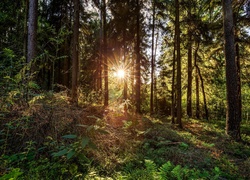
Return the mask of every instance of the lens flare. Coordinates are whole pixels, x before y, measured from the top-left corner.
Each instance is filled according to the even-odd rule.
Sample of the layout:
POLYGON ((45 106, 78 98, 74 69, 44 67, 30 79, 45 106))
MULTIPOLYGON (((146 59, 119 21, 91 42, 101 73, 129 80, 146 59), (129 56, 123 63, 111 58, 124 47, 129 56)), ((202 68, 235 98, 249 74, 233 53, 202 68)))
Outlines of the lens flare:
POLYGON ((116 74, 118 78, 122 78, 121 79, 125 77, 125 71, 123 69, 119 69, 116 74))

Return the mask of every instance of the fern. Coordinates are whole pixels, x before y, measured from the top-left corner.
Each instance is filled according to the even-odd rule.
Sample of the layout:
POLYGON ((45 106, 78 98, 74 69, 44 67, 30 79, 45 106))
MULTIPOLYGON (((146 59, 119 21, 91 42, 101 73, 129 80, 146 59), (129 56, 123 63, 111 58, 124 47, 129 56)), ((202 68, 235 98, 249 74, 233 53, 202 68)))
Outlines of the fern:
POLYGON ((157 172, 157 168, 155 163, 151 160, 145 160, 145 162, 146 170, 152 173, 156 173, 157 172))
POLYGON ((151 175, 152 177, 150 178, 154 179, 158 179, 157 174, 157 167, 155 163, 153 162, 155 161, 149 160, 145 160, 145 165, 147 173, 151 175))
POLYGON ((159 179, 161 180, 165 180, 169 178, 171 174, 171 172, 174 167, 170 161, 168 161, 168 162, 162 165, 159 169, 159 174, 158 172, 159 176, 159 179))
POLYGON ((182 180, 182 167, 179 165, 178 165, 175 167, 174 168, 171 172, 171 175, 175 178, 173 179, 182 180))

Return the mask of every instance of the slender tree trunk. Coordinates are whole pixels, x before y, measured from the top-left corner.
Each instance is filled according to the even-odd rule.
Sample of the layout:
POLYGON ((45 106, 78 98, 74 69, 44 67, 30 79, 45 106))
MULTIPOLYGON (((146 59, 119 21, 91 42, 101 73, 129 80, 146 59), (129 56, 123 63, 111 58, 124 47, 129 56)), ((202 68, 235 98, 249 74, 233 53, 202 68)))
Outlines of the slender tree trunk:
POLYGON ((153 16, 152 14, 153 18, 152 31, 152 38, 151 55, 151 88, 150 93, 151 91, 150 98, 150 114, 152 115, 154 112, 154 68, 155 64, 154 59, 154 41, 155 25, 155 4, 154 0, 152 0, 153 10, 153 16))
MULTIPOLYGON (((125 71, 127 71, 127 65, 126 50, 126 31, 124 28, 123 33, 123 61, 124 65, 123 66, 125 67, 123 67, 125 71)), ((127 76, 128 78, 127 74, 125 74, 124 83, 123 95, 123 99, 126 101, 128 97, 127 91, 128 87, 127 81, 128 83, 127 76)), ((124 72, 126 73, 128 72, 124 72)))
POLYGON ((241 75, 240 60, 240 56, 239 45, 237 42, 235 46, 236 52, 236 57, 237 73, 238 78, 237 81, 238 79, 237 84, 238 82, 237 87, 237 92, 238 90, 237 94, 239 99, 239 112, 240 110, 239 115, 241 120, 242 118, 242 105, 241 90, 241 75))
POLYGON ((199 66, 196 64, 196 66, 195 64, 196 68, 199 78, 201 82, 202 91, 204 103, 204 107, 206 118, 206 120, 209 120, 208 110, 206 100, 206 96, 205 92, 204 83, 200 70, 199 66))
MULTIPOLYGON (((239 112, 240 110, 239 115, 241 120, 242 118, 242 105, 241 88, 241 76, 240 59, 240 55, 239 42, 235 42, 235 48, 236 56, 236 60, 237 76, 237 89, 238 93, 237 93, 239 100, 239 112)), ((238 39, 239 38, 238 33, 239 33, 237 29, 237 21, 238 20, 234 19, 235 35, 235 39, 238 39)))
POLYGON ((196 68, 196 74, 195 78, 196 86, 196 118, 199 119, 200 119, 200 108, 199 101, 200 101, 199 98, 200 100, 199 95, 199 78, 198 71, 196 68))
MULTIPOLYGON (((31 0, 29 1, 28 20, 28 24, 27 49, 27 56, 26 63, 30 64, 30 69, 25 73, 29 75, 27 76, 29 77, 24 77, 24 82, 25 84, 28 83, 28 78, 30 79, 34 77, 31 76, 31 72, 35 71, 34 66, 35 68, 34 63, 31 62, 35 59, 35 58, 37 54, 37 34, 38 8, 38 0, 31 0)), ((29 97, 29 89, 27 85, 26 88, 27 86, 25 96, 26 101, 28 101, 29 97)))
MULTIPOLYGON (((196 74, 195 78, 196 86, 196 118, 199 119, 200 119, 200 111, 199 100, 200 102, 199 98, 200 100, 199 95, 199 75, 197 67, 196 70, 196 74)), ((197 66, 198 51, 199 49, 199 42, 197 42, 197 46, 194 53, 194 64, 196 68, 197 66)))
POLYGON ((182 98, 181 83, 181 62, 180 45, 180 31, 179 14, 179 0, 175 0, 176 12, 176 20, 175 24, 176 28, 176 43, 177 57, 177 122, 180 128, 182 128, 182 119, 181 121, 182 115, 182 107, 181 102, 182 98))
POLYGON ((37 41, 37 28, 38 8, 38 0, 30 0, 29 3, 29 7, 28 30, 28 47, 27 52, 28 50, 27 59, 27 63, 29 63, 36 57, 37 41))
POLYGON ((171 118, 172 124, 175 124, 176 108, 176 100, 175 102, 176 98, 175 97, 176 93, 175 78, 175 73, 176 75, 175 71, 176 61, 176 35, 174 35, 174 43, 173 58, 172 76, 172 85, 171 90, 172 88, 171 95, 171 118))
POLYGON ((78 57, 79 53, 78 49, 79 47, 79 8, 80 4, 79 0, 74 0, 74 19, 73 36, 73 40, 72 57, 72 99, 73 103, 78 103, 78 92, 77 94, 78 86, 78 77, 79 61, 78 57))
POLYGON ((128 84, 127 76, 128 78, 127 71, 127 63, 126 52, 127 54, 126 49, 126 31, 124 28, 123 33, 123 44, 122 42, 123 46, 123 67, 125 71, 125 76, 123 81, 124 81, 123 95, 124 105, 124 112, 126 116, 127 114, 128 106, 127 102, 128 96, 128 86, 127 82, 128 84))
POLYGON ((103 55, 104 71, 104 106, 108 106, 109 102, 109 95, 108 78, 108 68, 107 51, 107 30, 106 13, 106 0, 103 0, 103 55))
MULTIPOLYGON (((63 59, 62 72, 62 84, 68 88, 70 88, 70 50, 69 52, 70 46, 70 39, 71 38, 67 37, 64 42, 63 47, 63 53, 66 57, 63 59)), ((71 26, 71 21, 68 16, 69 11, 69 7, 65 6, 65 15, 64 13, 65 22, 70 28, 71 26)))
POLYGON ((136 59, 135 76, 136 83, 135 86, 135 91, 136 107, 136 111, 137 113, 141 113, 141 100, 140 96, 141 92, 140 93, 141 80, 140 63, 141 65, 140 54, 140 7, 139 0, 136 0, 136 8, 137 12, 136 19, 136 38, 137 36, 136 43, 136 59))
POLYGON ((23 46, 23 55, 25 58, 26 60, 27 56, 27 38, 28 32, 27 34, 28 29, 27 22, 28 12, 28 8, 29 4, 28 0, 23 0, 24 14, 25 12, 24 17, 24 36, 23 43, 24 41, 23 46))
POLYGON ((226 128, 226 132, 232 139, 237 140, 241 140, 240 129, 241 115, 240 98, 240 94, 239 92, 240 88, 238 82, 237 65, 235 57, 235 52, 234 29, 233 16, 232 5, 232 1, 230 0, 223 0, 223 14, 224 20, 223 18, 224 28, 225 48, 226 70, 226 75, 227 97, 227 107, 226 128))
POLYGON ((100 41, 99 54, 99 58, 97 64, 97 88, 98 90, 102 90, 102 71, 103 67, 102 69, 103 61, 103 8, 102 1, 104 0, 99 0, 101 1, 100 4, 100 28, 101 26, 100 31, 100 41))
MULTIPOLYGON (((155 72, 154 74, 154 100, 155 112, 158 112, 158 105, 157 90, 157 80, 155 72)), ((155 45, 154 56, 154 64, 156 68, 156 58, 157 50, 158 46, 157 48, 159 36, 159 28, 156 35, 155 45)), ((155 69, 154 71, 156 71, 155 69)))
POLYGON ((192 65, 192 38, 191 21, 191 5, 189 5, 188 13, 189 21, 188 39, 188 79, 187 96, 187 113, 188 117, 192 117, 192 68, 193 70, 192 65))

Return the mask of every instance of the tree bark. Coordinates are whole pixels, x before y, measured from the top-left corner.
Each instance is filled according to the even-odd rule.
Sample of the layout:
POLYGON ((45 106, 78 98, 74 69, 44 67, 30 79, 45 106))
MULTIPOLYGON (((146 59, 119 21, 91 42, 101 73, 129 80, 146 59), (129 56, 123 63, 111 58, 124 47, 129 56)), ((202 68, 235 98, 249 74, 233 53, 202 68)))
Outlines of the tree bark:
POLYGON ((205 92, 204 83, 200 70, 199 66, 196 64, 196 66, 195 64, 196 68, 199 78, 201 82, 202 91, 204 103, 204 107, 206 118, 206 120, 209 120, 208 110, 206 100, 206 96, 205 92))
MULTIPOLYGON (((199 75, 197 67, 196 70, 196 74, 195 78, 196 88, 196 118, 199 119, 200 119, 200 111, 199 100, 200 102, 199 98, 200 100, 199 95, 199 75)), ((194 53, 194 64, 196 68, 197 66, 198 51, 199 49, 199 42, 197 42, 197 46, 194 53)))
POLYGON ((141 62, 140 57, 141 59, 140 52, 140 7, 139 0, 136 0, 136 9, 137 13, 136 18, 136 59, 135 76, 135 91, 136 109, 136 113, 141 113, 141 100, 140 96, 141 96, 140 90, 141 82, 141 77, 140 66, 141 62))
POLYGON ((153 18, 152 31, 152 38, 151 55, 151 88, 150 93, 151 91, 150 98, 150 114, 152 115, 154 112, 154 71, 155 63, 154 56, 155 58, 154 53, 154 41, 155 25, 155 4, 154 0, 152 0, 153 8, 153 16, 152 14, 153 18))
POLYGON ((236 60, 235 57, 235 53, 234 26, 233 18, 232 5, 232 1, 230 0, 223 0, 223 19, 224 31, 225 45, 224 50, 226 62, 226 76, 227 98, 227 103, 226 126, 226 134, 228 134, 232 139, 237 140, 241 140, 240 129, 241 116, 240 97, 238 81, 237 66, 236 60))
MULTIPOLYGON (((122 42, 123 46, 123 66, 124 70, 127 71, 127 64, 126 53, 127 55, 126 48, 126 29, 123 29, 123 44, 122 42)), ((128 97, 128 91, 127 93, 128 89, 128 86, 127 81, 128 83, 127 77, 128 77, 126 73, 128 72, 126 72, 125 71, 124 85, 123 93, 123 97, 124 101, 126 101, 128 97)))
POLYGON ((37 28, 38 6, 38 0, 30 0, 29 3, 28 28, 28 39, 27 58, 27 63, 29 63, 36 57, 37 43, 37 28))
POLYGON ((181 98, 182 94, 181 87, 181 62, 180 45, 180 31, 179 14, 179 0, 175 0, 176 12, 176 20, 175 24, 176 28, 176 43, 177 57, 177 122, 179 127, 182 128, 182 119, 181 121, 182 115, 182 111, 181 98))
POLYGON ((78 103, 78 92, 77 94, 78 86, 78 80, 79 62, 78 56, 79 54, 79 49, 78 51, 79 45, 79 8, 80 4, 79 0, 74 0, 74 18, 73 35, 73 40, 72 57, 72 99, 73 103, 78 103))
POLYGON ((108 106, 109 102, 109 95, 108 78, 108 68, 107 51, 107 29, 106 12, 106 0, 104 0, 102 1, 103 9, 103 54, 102 58, 103 56, 104 70, 104 106, 108 106))
POLYGON ((191 21, 191 5, 189 5, 188 14, 189 21, 188 40, 188 79, 187 96, 187 115, 188 117, 192 117, 192 68, 193 70, 192 63, 192 38, 191 21))
POLYGON ((196 74, 195 78, 196 86, 196 118, 199 119, 200 119, 200 107, 199 103, 200 99, 199 101, 200 97, 199 99, 199 80, 198 69, 196 69, 196 74))
POLYGON ((174 43, 173 58, 172 76, 172 85, 171 90, 172 88, 171 95, 171 118, 172 124, 175 124, 176 108, 176 99, 175 97, 176 93, 175 78, 175 73, 176 75, 175 71, 176 67, 175 69, 176 63, 176 33, 174 36, 174 43))
POLYGON ((24 12, 25 13, 24 16, 24 30, 23 28, 24 32, 23 47, 23 55, 25 58, 26 60, 27 58, 27 36, 28 32, 27 34, 28 28, 27 20, 28 14, 28 8, 29 4, 28 0, 24 0, 23 2, 24 12))
MULTIPOLYGON (((154 108, 155 112, 158 112, 158 106, 157 91, 157 80, 155 72, 154 74, 154 108)), ((158 46, 157 48, 159 36, 159 28, 156 35, 155 45, 154 56, 154 65, 156 69, 156 58, 157 50, 158 46)))
POLYGON ((102 92, 102 74, 103 66, 102 68, 103 64, 103 8, 102 1, 99 5, 100 13, 100 39, 99 54, 99 58, 97 62, 97 90, 101 90, 102 92))

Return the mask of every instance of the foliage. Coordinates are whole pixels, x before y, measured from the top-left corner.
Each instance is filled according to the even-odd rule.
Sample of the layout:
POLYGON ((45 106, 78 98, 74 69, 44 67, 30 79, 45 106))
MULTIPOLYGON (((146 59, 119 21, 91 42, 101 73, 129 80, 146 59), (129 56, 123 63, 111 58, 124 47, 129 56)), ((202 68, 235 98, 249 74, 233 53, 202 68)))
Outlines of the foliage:
POLYGON ((14 180, 18 179, 19 176, 23 174, 23 172, 21 172, 19 168, 14 168, 16 169, 13 169, 9 172, 5 174, 3 175, 5 176, 0 177, 1 180, 14 180))

